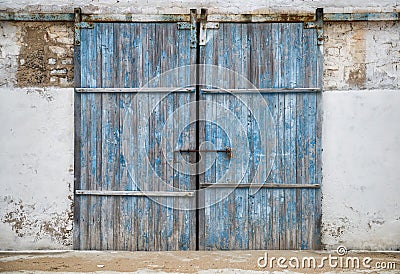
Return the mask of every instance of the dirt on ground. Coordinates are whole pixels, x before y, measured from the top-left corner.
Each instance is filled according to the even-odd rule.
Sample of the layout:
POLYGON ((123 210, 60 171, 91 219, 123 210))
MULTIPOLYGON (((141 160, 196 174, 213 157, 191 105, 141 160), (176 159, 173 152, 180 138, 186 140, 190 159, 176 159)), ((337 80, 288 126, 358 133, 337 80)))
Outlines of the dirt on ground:
POLYGON ((352 273, 400 273, 400 252, 350 252, 340 257, 336 252, 290 251, 280 251, 271 250, 267 251, 182 251, 160 252, 126 252, 104 251, 64 251, 22 252, 0 252, 0 272, 32 273, 55 272, 95 272, 99 273, 120 272, 151 273, 341 273, 345 272, 352 273))

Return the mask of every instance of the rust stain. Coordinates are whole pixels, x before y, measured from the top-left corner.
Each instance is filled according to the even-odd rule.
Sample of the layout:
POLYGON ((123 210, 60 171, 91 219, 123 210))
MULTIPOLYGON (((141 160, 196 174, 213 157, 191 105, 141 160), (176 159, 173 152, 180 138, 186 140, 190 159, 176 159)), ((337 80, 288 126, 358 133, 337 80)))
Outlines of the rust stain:
POLYGON ((361 89, 365 88, 366 84, 366 42, 365 35, 366 29, 363 23, 352 23, 358 25, 353 29, 351 38, 350 39, 352 62, 353 65, 349 69, 347 77, 347 82, 351 88, 357 88, 361 89))
POLYGON ((353 67, 349 72, 348 81, 347 79, 348 84, 352 87, 360 88, 364 88, 365 87, 366 79, 366 64, 357 64, 353 66, 353 67))

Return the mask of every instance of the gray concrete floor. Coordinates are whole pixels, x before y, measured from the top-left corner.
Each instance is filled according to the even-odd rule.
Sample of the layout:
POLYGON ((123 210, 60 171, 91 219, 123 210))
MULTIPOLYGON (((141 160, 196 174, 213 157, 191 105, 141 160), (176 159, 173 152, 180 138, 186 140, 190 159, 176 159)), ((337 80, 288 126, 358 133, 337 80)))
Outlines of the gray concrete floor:
POLYGON ((336 251, 329 252, 325 251, 282 251, 270 250, 268 251, 201 251, 149 252, 77 251, 40 251, 0 252, 0 271, 11 273, 46 273, 50 272, 73 273, 81 272, 110 273, 122 272, 139 273, 400 273, 400 252, 373 252, 351 251, 340 257, 336 251), (267 255, 267 264, 265 267, 265 259, 267 255))

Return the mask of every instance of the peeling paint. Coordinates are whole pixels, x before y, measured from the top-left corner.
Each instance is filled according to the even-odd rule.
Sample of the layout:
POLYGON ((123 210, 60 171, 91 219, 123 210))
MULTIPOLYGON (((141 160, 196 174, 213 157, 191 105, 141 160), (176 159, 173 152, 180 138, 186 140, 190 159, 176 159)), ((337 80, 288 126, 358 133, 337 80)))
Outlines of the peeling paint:
POLYGON ((15 77, 18 67, 18 56, 20 51, 21 43, 21 35, 20 28, 15 23, 7 22, 0 22, 0 83, 0 87, 11 87, 16 85, 16 77, 15 77))
POLYGON ((396 89, 400 88, 400 52, 399 48, 400 42, 400 21, 395 22, 360 22, 338 23, 325 23, 324 27, 326 40, 324 46, 324 90, 378 89, 396 89))
POLYGON ((73 171, 73 89, 56 89, 47 87, 43 88, 0 89, 0 154, 0 182, 2 190, 0 194, 0 249, 52 249, 56 248, 67 249, 72 248, 73 202, 73 184, 74 180, 73 171))
MULTIPOLYGON (((50 237, 53 241, 66 246, 72 245, 72 234, 73 212, 73 202, 72 195, 67 196, 71 203, 70 209, 62 212, 51 212, 51 208, 37 208, 36 204, 24 203, 20 198, 16 198, 9 195, 4 198, 6 205, 5 213, 1 219, 2 222, 10 225, 12 229, 18 237, 24 237, 33 236, 36 241, 37 241, 45 237, 50 237), (47 216, 47 219, 36 218, 41 215, 47 216), (39 210, 42 212, 37 212, 39 210)), ((70 191, 72 191, 71 187, 69 184, 70 191)))

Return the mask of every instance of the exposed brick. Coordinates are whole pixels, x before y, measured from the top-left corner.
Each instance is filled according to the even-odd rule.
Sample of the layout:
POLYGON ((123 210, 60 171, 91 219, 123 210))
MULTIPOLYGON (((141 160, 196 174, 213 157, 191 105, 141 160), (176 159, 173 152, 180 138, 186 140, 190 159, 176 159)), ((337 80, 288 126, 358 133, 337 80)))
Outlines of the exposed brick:
POLYGON ((21 37, 19 39, 21 47, 18 57, 16 58, 17 62, 16 84, 19 87, 39 87, 54 86, 73 87, 73 23, 49 22, 20 22, 15 24, 17 27, 16 33, 19 33, 21 37), (65 78, 61 84, 58 76, 65 78))
POLYGON ((69 65, 73 64, 73 58, 68 58, 63 60, 60 62, 64 65, 69 65))
POLYGON ((57 61, 55 58, 49 58, 48 60, 48 64, 53 65, 55 65, 57 61))
POLYGON ((67 69, 54 69, 50 71, 50 74, 54 75, 57 74, 67 74, 67 69))
POLYGON ((49 46, 50 51, 58 55, 59 56, 65 55, 66 51, 67 51, 64 47, 58 46, 49 46))

